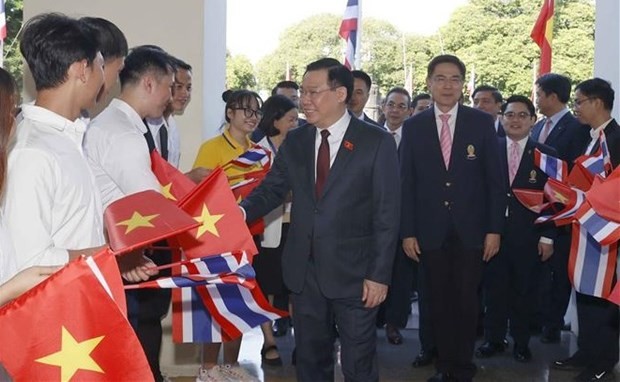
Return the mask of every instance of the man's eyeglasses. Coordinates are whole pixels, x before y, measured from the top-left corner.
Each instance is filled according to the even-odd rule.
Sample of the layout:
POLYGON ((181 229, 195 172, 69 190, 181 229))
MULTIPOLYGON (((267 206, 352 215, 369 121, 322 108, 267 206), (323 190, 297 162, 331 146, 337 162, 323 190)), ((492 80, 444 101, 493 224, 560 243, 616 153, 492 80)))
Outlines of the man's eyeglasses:
POLYGON ((504 118, 509 119, 514 119, 516 118, 520 120, 525 120, 531 117, 531 114, 530 114, 526 112, 521 112, 517 113, 513 112, 507 112, 503 114, 504 118))
POLYGON ((405 104, 397 104, 393 102, 389 102, 385 105, 390 109, 396 109, 400 111, 404 111, 408 109, 408 106, 405 104))
POLYGON ((250 108, 233 108, 233 110, 242 110, 244 111, 244 115, 246 118, 250 118, 255 115, 258 119, 262 119, 263 115, 263 112, 259 110, 254 110, 250 108))
POLYGON ((317 97, 322 93, 328 91, 332 91, 336 89, 336 87, 330 87, 325 89, 319 90, 308 90, 300 89, 300 98, 302 98, 307 97, 311 99, 315 99, 317 97))
POLYGON ((589 101, 597 97, 588 97, 586 98, 578 99, 574 99, 574 104, 577 106, 581 106, 581 104, 587 101, 589 101))
POLYGON ((462 85, 463 81, 461 77, 454 76, 449 78, 444 76, 439 75, 432 78, 432 81, 442 86, 449 84, 454 87, 462 85))

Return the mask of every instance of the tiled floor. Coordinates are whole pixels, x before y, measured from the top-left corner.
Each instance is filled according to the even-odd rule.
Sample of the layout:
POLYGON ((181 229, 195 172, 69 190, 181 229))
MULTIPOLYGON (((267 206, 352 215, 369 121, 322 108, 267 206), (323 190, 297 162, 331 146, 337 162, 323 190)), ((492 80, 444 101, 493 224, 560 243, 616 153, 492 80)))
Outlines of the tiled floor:
MULTIPOLYGON (((533 360, 527 364, 518 363, 512 359, 511 352, 507 351, 502 355, 486 360, 475 360, 479 368, 475 381, 483 382, 527 382, 550 381, 554 382, 571 381, 575 374, 568 372, 561 372, 549 369, 548 365, 553 360, 566 357, 572 353, 576 345, 576 340, 574 334, 563 331, 561 343, 556 345, 546 345, 541 343, 536 336, 532 338, 531 345, 533 360)), ((385 338, 385 333, 380 328, 377 332, 378 340, 378 351, 381 381, 424 381, 434 374, 434 368, 430 366, 425 368, 416 369, 411 367, 411 362, 418 352, 419 346, 417 330, 409 329, 402 331, 404 338, 404 343, 398 346, 389 344, 385 338)), ((241 364, 251 373, 260 377, 263 381, 274 382, 295 381, 295 370, 290 361, 291 352, 294 346, 294 340, 290 332, 286 337, 278 338, 277 342, 284 365, 280 367, 269 367, 261 368, 259 351, 262 345, 262 337, 259 330, 254 330, 244 337, 240 358, 241 364)), ((336 374, 335 381, 344 381, 338 368, 336 374)), ((195 378, 175 378, 176 381, 193 381, 195 378)))

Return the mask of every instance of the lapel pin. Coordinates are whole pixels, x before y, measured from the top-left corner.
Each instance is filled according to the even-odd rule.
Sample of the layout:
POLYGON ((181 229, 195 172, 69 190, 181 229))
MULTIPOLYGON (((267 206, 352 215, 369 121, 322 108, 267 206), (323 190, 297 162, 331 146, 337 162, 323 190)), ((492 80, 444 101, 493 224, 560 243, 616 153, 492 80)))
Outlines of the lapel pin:
POLYGON ((353 143, 349 142, 351 141, 345 140, 344 142, 344 146, 347 150, 352 151, 353 151, 354 147, 353 143))
POLYGON ((531 170, 529 179, 529 183, 536 183, 537 181, 537 174, 536 170, 531 170))
POLYGON ((470 144, 467 147, 467 158, 468 160, 472 160, 476 159, 475 149, 474 145, 470 144))

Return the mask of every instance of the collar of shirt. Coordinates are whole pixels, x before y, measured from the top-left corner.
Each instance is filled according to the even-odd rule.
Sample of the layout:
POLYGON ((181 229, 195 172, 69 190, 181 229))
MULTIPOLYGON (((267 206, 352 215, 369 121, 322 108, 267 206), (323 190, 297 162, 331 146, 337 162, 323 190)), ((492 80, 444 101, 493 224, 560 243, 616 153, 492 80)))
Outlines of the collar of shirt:
POLYGON ((494 125, 496 133, 497 131, 498 133, 498 131, 500 127, 500 123, 499 116, 495 119, 494 125))
POLYGON ((511 138, 507 137, 506 136, 507 149, 509 150, 512 143, 515 142, 520 146, 521 152, 522 153, 524 152, 528 139, 528 137, 526 137, 518 141, 513 141, 511 138))
POLYGON ((555 126, 564 115, 569 112, 568 108, 564 108, 555 114, 550 117, 547 118, 551 120, 551 123, 552 121, 550 131, 553 130, 553 129, 555 126))
POLYGON ((351 111, 351 114, 357 118, 361 120, 364 120, 365 114, 363 111, 358 115, 351 111))
POLYGON ((384 125, 384 127, 386 130, 388 132, 399 137, 400 138, 402 134, 402 124, 396 129, 395 130, 391 130, 387 124, 387 121, 384 125))
POLYGON ((135 128, 139 130, 143 134, 147 132, 147 126, 143 123, 142 119, 138 114, 133 107, 132 107, 127 103, 121 99, 115 98, 110 103, 109 107, 114 107, 120 110, 127 115, 132 122, 135 128))
POLYGON ((595 140, 598 139, 601 133, 607 126, 611 121, 612 120, 611 118, 605 122, 600 126, 595 129, 591 129, 590 132, 590 134, 591 138, 595 140))
POLYGON ((64 117, 48 109, 34 105, 24 104, 22 107, 22 114, 24 119, 28 119, 39 122, 48 127, 53 128, 66 135, 82 150, 83 140, 87 125, 79 116, 75 121, 71 121, 64 117))
MULTIPOLYGON (((328 140, 330 148, 330 167, 334 162, 337 154, 340 147, 346 131, 348 127, 351 120, 351 116, 346 110, 342 117, 332 125, 327 128, 330 133, 328 140)), ((316 129, 315 146, 315 160, 318 154, 318 150, 321 143, 321 136, 320 131, 322 130, 318 128, 316 129)))
POLYGON ((442 122, 440 115, 445 114, 450 114, 450 118, 449 118, 448 122, 450 129, 452 139, 454 139, 455 129, 459 103, 456 103, 449 111, 445 113, 440 110, 435 102, 434 107, 435 116, 438 134, 438 136, 441 136, 442 122))
MULTIPOLYGON (((234 139, 229 130, 229 126, 228 126, 224 129, 223 134, 223 136, 232 147, 234 149, 242 149, 242 148, 238 146, 238 142, 234 139)), ((249 137, 246 136, 246 143, 249 149, 253 144, 249 137)))

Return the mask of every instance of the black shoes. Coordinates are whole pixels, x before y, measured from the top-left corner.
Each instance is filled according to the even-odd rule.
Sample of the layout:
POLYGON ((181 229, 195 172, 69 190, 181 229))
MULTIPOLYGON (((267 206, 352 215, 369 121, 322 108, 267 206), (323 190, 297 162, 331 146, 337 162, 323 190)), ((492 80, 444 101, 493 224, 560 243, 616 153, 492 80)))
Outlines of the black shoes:
POLYGON ((540 339, 541 342, 547 344, 552 344, 559 343, 561 338, 560 333, 561 335, 560 329, 544 327, 542 331, 542 333, 540 339))
POLYGON ((475 356, 478 358, 489 358, 499 353, 502 353, 507 348, 507 344, 505 341, 501 342, 494 342, 488 341, 479 347, 475 352, 475 356))
POLYGON ((527 346, 520 346, 516 344, 515 345, 513 351, 513 356, 515 360, 522 363, 526 363, 530 361, 532 359, 532 355, 531 352, 527 346))
POLYGON ((568 358, 554 361, 551 365, 551 368, 559 370, 570 371, 583 370, 587 365, 575 356, 568 358))
POLYGON ((422 350, 415 359, 412 363, 412 366, 415 368, 424 367, 429 365, 432 364, 437 355, 436 351, 435 350, 427 351, 422 350))
POLYGON ((399 345, 403 343, 403 338, 399 330, 396 326, 389 324, 387 324, 385 329, 386 333, 386 336, 389 343, 395 345, 399 345))

